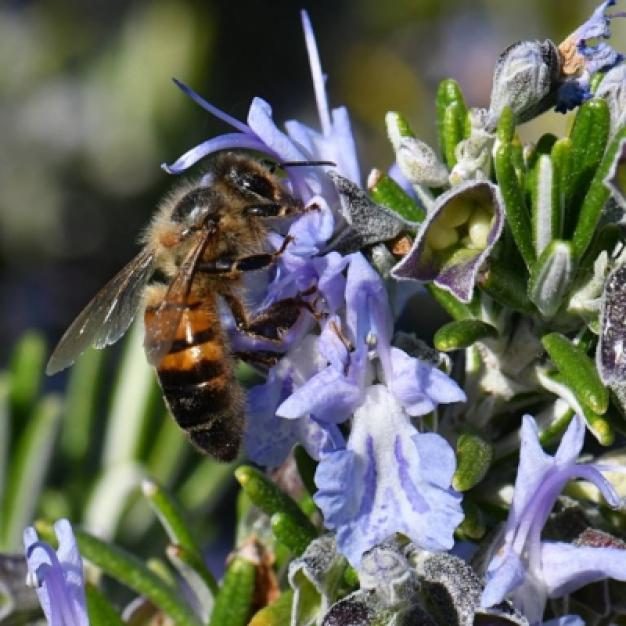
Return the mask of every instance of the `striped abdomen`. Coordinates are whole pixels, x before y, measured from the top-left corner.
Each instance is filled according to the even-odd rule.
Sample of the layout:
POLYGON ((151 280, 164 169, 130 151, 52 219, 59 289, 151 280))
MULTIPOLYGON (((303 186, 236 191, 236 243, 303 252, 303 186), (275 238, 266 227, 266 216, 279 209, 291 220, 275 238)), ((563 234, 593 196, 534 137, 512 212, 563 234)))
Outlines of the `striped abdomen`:
MULTIPOLYGON (((229 350, 222 335, 215 301, 209 297, 195 299, 190 295, 182 315, 174 340, 168 352, 157 365, 157 372, 165 400, 173 417, 195 445, 205 453, 225 461, 233 460, 237 455, 241 438, 243 409, 242 391, 234 378, 229 350)), ((148 333, 154 310, 147 307, 145 314, 145 325, 148 333)))

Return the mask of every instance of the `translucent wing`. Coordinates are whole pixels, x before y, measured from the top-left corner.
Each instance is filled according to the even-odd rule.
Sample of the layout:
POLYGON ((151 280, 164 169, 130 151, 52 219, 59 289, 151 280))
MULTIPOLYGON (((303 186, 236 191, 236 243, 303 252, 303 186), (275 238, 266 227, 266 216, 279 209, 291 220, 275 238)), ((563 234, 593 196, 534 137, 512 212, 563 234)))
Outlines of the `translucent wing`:
POLYGON ((46 371, 49 376, 69 366, 91 345, 99 349, 114 343, 123 336, 133 320, 141 301, 143 289, 153 273, 154 253, 149 249, 144 249, 100 290, 69 327, 57 345, 48 363, 46 371))
POLYGON ((144 347, 150 364, 157 365, 168 352, 175 338, 181 318, 187 306, 187 302, 197 263, 206 247, 210 237, 216 233, 211 230, 203 230, 198 233, 196 242, 180 266, 178 272, 171 282, 165 296, 157 308, 147 312, 146 318, 144 347))

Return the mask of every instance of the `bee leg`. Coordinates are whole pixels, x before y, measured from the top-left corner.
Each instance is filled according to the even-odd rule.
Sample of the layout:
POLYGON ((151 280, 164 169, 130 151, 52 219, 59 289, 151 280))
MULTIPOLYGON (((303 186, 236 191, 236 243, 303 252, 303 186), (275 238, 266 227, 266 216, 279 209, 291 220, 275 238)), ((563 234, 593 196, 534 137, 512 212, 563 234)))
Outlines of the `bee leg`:
POLYGON ((234 356, 251 365, 261 366, 264 368, 269 368, 275 365, 282 355, 277 353, 263 352, 248 352, 236 351, 234 356))
POLYGON ((198 263, 195 270, 211 274, 235 274, 239 272, 256 271, 270 267, 276 260, 279 256, 283 254, 287 246, 293 241, 293 237, 286 236, 280 248, 275 253, 267 253, 252 255, 235 259, 224 257, 217 258, 215 261, 198 263))

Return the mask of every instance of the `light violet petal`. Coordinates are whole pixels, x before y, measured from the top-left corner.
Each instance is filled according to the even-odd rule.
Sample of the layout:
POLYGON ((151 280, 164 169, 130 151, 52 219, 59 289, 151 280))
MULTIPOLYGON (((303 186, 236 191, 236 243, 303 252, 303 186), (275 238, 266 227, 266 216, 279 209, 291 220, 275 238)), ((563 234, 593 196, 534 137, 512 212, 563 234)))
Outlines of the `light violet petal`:
POLYGON ((272 156, 276 156, 268 146, 259 139, 251 135, 239 133, 228 133, 208 140, 191 149, 170 165, 163 163, 161 167, 168 173, 173 174, 178 174, 189 168, 208 155, 219 151, 233 149, 233 150, 246 149, 262 152, 272 156))
POLYGON ((297 256, 310 257, 318 254, 332 235, 334 230, 335 220, 332 212, 326 201, 320 197, 313 197, 310 202, 318 207, 307 211, 292 224, 288 233, 295 239, 289 246, 289 253, 297 256))
MULTIPOLYGON (((351 455, 348 470, 350 474, 341 478, 342 484, 349 486, 350 497, 343 508, 335 499, 331 514, 339 549, 355 568, 359 564, 362 553, 397 532, 405 534, 419 547, 430 550, 449 550, 453 545, 453 531, 463 518, 460 506, 460 496, 450 488, 454 466, 453 453, 444 439, 436 435, 428 435, 427 441, 419 441, 420 435, 411 424, 408 416, 393 395, 383 385, 373 385, 366 390, 363 405, 356 410, 347 448, 351 455), (438 471, 434 473, 428 464, 434 454, 444 461, 438 471)), ((325 469, 322 475, 332 486, 315 476, 319 490, 316 500, 326 518, 327 514, 325 499, 336 492, 336 471, 325 469)), ((323 457, 320 466, 325 463, 323 457)))
POLYGON ((289 419, 295 419, 311 415, 322 421, 333 423, 340 423, 346 420, 360 401, 361 390, 358 386, 346 377, 333 366, 329 366, 314 376, 303 385, 294 391, 278 408, 277 415, 289 419))
POLYGON ((301 19, 309 61, 320 122, 323 134, 328 135, 331 129, 331 123, 325 85, 325 77, 322 70, 319 54, 312 25, 307 11, 301 10, 301 19))
POLYGON ((348 111, 346 107, 339 107, 332 110, 332 141, 334 148, 335 159, 337 163, 339 173, 349 179, 357 185, 361 186, 361 177, 357 154, 356 146, 352 130, 348 111))
POLYGON ((325 527, 331 530, 335 530, 344 523, 346 519, 350 519, 358 513, 361 491, 361 486, 353 482, 357 464, 357 457, 352 450, 340 449, 323 454, 315 472, 315 484, 319 488, 313 498, 324 515, 325 527))
POLYGON ((341 327, 341 321, 338 315, 330 316, 326 322, 319 337, 318 348, 320 352, 325 358, 336 370, 341 371, 345 369, 349 363, 349 355, 347 347, 340 337, 341 327))
POLYGON ((543 451, 539 442, 538 429, 535 420, 530 416, 524 415, 521 432, 521 440, 520 459, 515 486, 513 501, 511 506, 509 524, 512 520, 516 523, 519 515, 523 512, 528 504, 535 496, 540 486, 545 479, 548 472, 554 465, 553 459, 543 451))
POLYGON ((486 576, 487 580, 481 599, 481 606, 488 608, 497 604, 504 600, 509 593, 523 583, 526 575, 526 569, 518 555, 510 550, 507 555, 499 561, 497 568, 492 569, 491 564, 486 576))
POLYGON ((470 302, 479 271, 501 234, 504 223, 504 210, 499 188, 488 181, 468 181, 455 187, 438 197, 432 210, 421 227, 410 251, 390 272, 393 277, 400 280, 415 280, 425 282, 433 281, 437 285, 453 294, 458 299, 464 302, 470 302), (491 211, 494 217, 485 248, 473 250, 462 247, 447 260, 441 260, 438 256, 428 252, 426 244, 429 232, 438 218, 451 202, 460 202, 461 198, 474 205, 482 206, 491 211))
POLYGON ((306 157, 283 132, 279 130, 272 118, 272 108, 267 102, 260 98, 256 97, 253 100, 248 113, 248 123, 251 129, 260 140, 282 161, 299 161, 306 160, 306 157))
POLYGON ((578 616, 574 615, 565 616, 549 620, 544 622, 544 626, 585 626, 585 622, 578 616))
POLYGON ((343 273, 350 261, 350 257, 344 257, 336 252, 331 252, 321 257, 313 260, 319 277, 317 288, 324 297, 328 308, 331 313, 335 313, 344 305, 345 299, 345 294, 346 278, 343 273))
POLYGON ((576 462, 583 447, 586 429, 585 421, 580 415, 575 415, 561 439, 558 449, 554 457, 555 462, 559 465, 568 465, 576 462))
POLYGON ((544 580, 548 589, 549 596, 554 598, 563 596, 576 590, 589 583, 607 578, 611 578, 622 581, 626 581, 626 550, 614 548, 580 546, 559 542, 543 542, 541 550, 544 580))
POLYGON ((245 124, 241 122, 207 101, 195 91, 174 77, 173 81, 183 92, 191 98, 194 102, 217 118, 223 121, 236 129, 242 133, 247 134, 251 132, 250 128, 245 124))
POLYGON ((409 355, 397 348, 391 348, 392 375, 388 383, 391 390, 402 403, 409 414, 413 416, 423 415, 435 409, 439 403, 452 403, 466 400, 466 395, 454 380, 436 368, 409 355))

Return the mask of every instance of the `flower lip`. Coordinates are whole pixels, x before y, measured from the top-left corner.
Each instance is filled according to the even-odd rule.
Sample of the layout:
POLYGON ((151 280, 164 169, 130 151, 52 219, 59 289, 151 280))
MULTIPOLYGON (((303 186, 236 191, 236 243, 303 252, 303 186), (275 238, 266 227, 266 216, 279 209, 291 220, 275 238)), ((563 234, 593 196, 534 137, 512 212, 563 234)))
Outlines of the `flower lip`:
POLYGON ((465 303, 470 301, 478 272, 500 236, 504 223, 504 210, 499 188, 487 181, 466 181, 438 197, 434 207, 427 217, 418 234, 409 253, 391 271, 392 276, 401 280, 433 281, 438 286, 450 292, 465 303))

